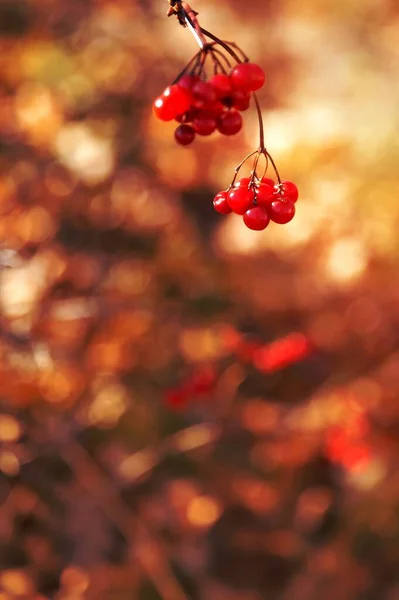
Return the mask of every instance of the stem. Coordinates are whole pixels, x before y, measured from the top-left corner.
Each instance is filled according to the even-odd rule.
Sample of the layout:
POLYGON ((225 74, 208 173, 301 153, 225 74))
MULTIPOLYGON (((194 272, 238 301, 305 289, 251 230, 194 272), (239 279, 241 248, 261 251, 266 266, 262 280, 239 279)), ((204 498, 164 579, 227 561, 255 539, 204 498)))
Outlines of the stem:
POLYGON ((205 50, 207 43, 197 19, 196 14, 186 2, 180 2, 181 10, 181 14, 184 20, 185 25, 187 26, 198 44, 201 50, 205 50))
POLYGON ((238 174, 241 168, 246 161, 253 155, 258 153, 258 151, 256 150, 247 155, 240 163, 235 169, 234 173, 234 177, 229 187, 230 190, 233 187, 236 180, 238 174))
POLYGON ((182 76, 190 69, 195 61, 197 61, 197 65, 198 64, 200 57, 202 53, 202 50, 199 50, 184 68, 178 75, 173 82, 172 85, 177 83, 182 76))
POLYGON ((264 139, 264 127, 262 115, 261 110, 257 96, 254 92, 253 94, 254 102, 255 104, 258 118, 259 128, 259 140, 260 150, 265 150, 264 139))
POLYGON ((241 60, 237 53, 225 42, 214 35, 208 31, 201 27, 200 28, 201 32, 207 37, 211 39, 226 50, 236 61, 237 63, 241 63, 245 61, 241 60))

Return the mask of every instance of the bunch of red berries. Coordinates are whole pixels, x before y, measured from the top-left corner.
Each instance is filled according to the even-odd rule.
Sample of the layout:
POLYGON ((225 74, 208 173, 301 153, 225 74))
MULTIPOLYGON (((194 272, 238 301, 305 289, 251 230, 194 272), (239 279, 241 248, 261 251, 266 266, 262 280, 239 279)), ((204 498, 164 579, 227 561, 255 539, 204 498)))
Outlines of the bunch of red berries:
POLYGON ((213 203, 215 210, 221 214, 229 214, 233 212, 243 216, 243 221, 248 228, 254 230, 264 230, 271 220, 279 224, 285 224, 292 220, 295 214, 295 203, 298 198, 298 190, 296 185, 289 181, 276 182, 272 179, 267 177, 258 178, 254 176, 241 178, 227 189, 218 193, 215 197, 213 203))
POLYGON ((153 106, 154 113, 160 120, 167 121, 175 120, 180 123, 175 132, 175 140, 183 146, 191 144, 197 135, 204 136, 210 135, 216 130, 224 135, 229 136, 237 134, 242 129, 242 118, 240 112, 248 109, 250 101, 251 93, 261 88, 265 80, 265 73, 259 65, 248 62, 243 62, 235 66, 230 72, 215 72, 208 81, 202 66, 198 75, 195 70, 188 75, 185 71, 176 83, 166 88, 162 94, 154 101, 153 106))
POLYGON ((259 147, 245 158, 235 170, 235 176, 229 187, 215 196, 213 204, 216 211, 222 214, 236 213, 243 216, 244 224, 252 230, 264 230, 271 220, 282 225, 291 221, 295 214, 295 203, 298 198, 298 190, 294 182, 282 181, 274 161, 265 146, 263 121, 260 107, 255 92, 261 88, 265 81, 265 73, 259 65, 251 62, 245 54, 235 43, 221 40, 211 33, 200 27, 196 12, 191 9, 187 3, 175 0, 171 5, 168 15, 176 14, 180 23, 190 29, 200 46, 200 50, 189 62, 173 84, 166 88, 161 96, 155 99, 153 106, 154 113, 162 122, 175 120, 180 123, 175 131, 175 140, 184 147, 194 141, 196 135, 207 136, 216 131, 228 136, 238 133, 242 127, 242 117, 240 113, 248 109, 252 93, 257 113, 259 124, 259 147), (237 176, 243 164, 255 154, 255 158, 250 177, 241 178, 236 182, 237 176), (257 173, 258 162, 261 156, 265 157, 266 169, 260 178, 257 173), (213 64, 213 75, 208 79, 206 71, 206 64, 210 59, 213 64), (270 163, 273 169, 278 182, 265 176, 270 163))

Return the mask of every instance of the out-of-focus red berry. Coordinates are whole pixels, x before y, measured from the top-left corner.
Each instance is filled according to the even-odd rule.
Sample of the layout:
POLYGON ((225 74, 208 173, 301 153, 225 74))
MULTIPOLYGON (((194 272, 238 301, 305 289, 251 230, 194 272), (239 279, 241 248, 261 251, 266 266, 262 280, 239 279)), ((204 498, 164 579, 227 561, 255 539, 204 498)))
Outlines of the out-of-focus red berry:
POLYGON ((196 133, 192 126, 188 124, 183 123, 177 127, 174 134, 176 142, 184 146, 191 144, 195 138, 196 133))

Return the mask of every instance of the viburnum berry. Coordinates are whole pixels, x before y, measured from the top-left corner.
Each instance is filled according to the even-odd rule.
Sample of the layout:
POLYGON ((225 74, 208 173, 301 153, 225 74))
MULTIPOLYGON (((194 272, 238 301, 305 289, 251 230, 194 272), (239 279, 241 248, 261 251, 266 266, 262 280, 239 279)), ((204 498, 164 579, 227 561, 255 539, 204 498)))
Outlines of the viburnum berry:
POLYGON ((222 73, 220 74, 215 74, 209 81, 216 93, 217 98, 223 98, 227 97, 232 94, 232 85, 230 77, 227 75, 222 73))
POLYGON ((211 104, 206 105, 206 106, 203 110, 202 108, 201 114, 216 118, 216 119, 224 112, 225 108, 223 104, 219 101, 216 101, 211 104))
POLYGON ((218 120, 217 127, 218 131, 223 134, 227 136, 234 135, 240 131, 242 127, 242 118, 240 113, 233 109, 223 113, 218 120))
POLYGON ((227 201, 229 205, 233 212, 237 214, 243 215, 252 205, 254 200, 254 194, 253 190, 243 186, 238 187, 233 187, 228 194, 227 201))
POLYGON ((227 198, 228 192, 226 191, 220 191, 215 197, 213 201, 213 205, 215 210, 221 214, 229 214, 233 211, 232 210, 228 203, 227 198))
POLYGON ((177 142, 181 145, 185 146, 191 144, 195 138, 196 133, 194 129, 191 125, 183 123, 176 128, 174 135, 177 142))
POLYGON ((267 177, 262 177, 261 181, 259 182, 262 184, 266 184, 272 187, 276 186, 275 185, 275 181, 271 178, 267 177))
POLYGON ((173 85, 166 88, 161 96, 156 99, 153 104, 153 110, 155 114, 160 120, 167 121, 173 120, 175 117, 184 113, 189 109, 192 103, 192 97, 188 91, 176 85, 173 85))
POLYGON ((292 220, 295 214, 295 207, 294 203, 290 200, 286 199, 282 200, 277 199, 270 204, 269 213, 270 219, 279 224, 285 224, 292 220))
POLYGON ((193 127, 197 133, 202 136, 207 136, 211 134, 215 131, 217 122, 215 118, 208 116, 205 114, 199 114, 193 121, 193 127))
POLYGON ((187 91, 191 92, 192 88, 193 88, 194 84, 201 80, 199 76, 186 74, 187 75, 183 75, 177 82, 177 85, 182 88, 186 89, 187 91))
POLYGON ((193 96, 193 105, 199 108, 203 108, 215 102, 217 98, 215 90, 210 83, 205 81, 199 80, 193 86, 191 91, 193 96))
POLYGON ((265 81, 265 74, 262 68, 258 64, 248 62, 236 65, 231 72, 230 76, 232 84, 235 89, 251 92, 260 89, 263 85, 265 81))
POLYGON ((195 117, 199 114, 199 110, 195 108, 190 108, 189 110, 182 114, 175 117, 175 121, 182 123, 188 123, 194 120, 195 117))
POLYGON ((248 187, 249 183, 250 183, 251 179, 250 177, 244 177, 239 179, 235 182, 234 187, 248 187))
POLYGON ((248 209, 243 216, 243 220, 246 226, 250 229, 259 231, 265 229, 269 223, 270 219, 268 215, 267 210, 262 206, 257 205, 248 209))
POLYGON ((258 204, 267 207, 275 200, 277 199, 276 192, 275 188, 265 183, 261 183, 258 188, 256 198, 258 204))
POLYGON ((295 203, 297 201, 299 194, 297 186, 292 182, 288 181, 283 181, 280 186, 277 183, 275 187, 276 187, 277 191, 280 191, 283 197, 288 199, 295 203))
POLYGON ((250 104, 250 97, 251 99, 250 93, 242 90, 234 90, 234 91, 231 97, 231 103, 232 107, 240 111, 244 111, 248 109, 250 104))

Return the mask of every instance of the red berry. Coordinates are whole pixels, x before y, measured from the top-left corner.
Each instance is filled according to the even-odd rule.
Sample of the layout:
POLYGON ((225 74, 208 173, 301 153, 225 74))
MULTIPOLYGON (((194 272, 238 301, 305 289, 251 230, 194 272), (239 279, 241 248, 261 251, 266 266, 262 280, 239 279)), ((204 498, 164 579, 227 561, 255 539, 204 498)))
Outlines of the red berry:
POLYGON ((232 95, 231 99, 231 103, 234 108, 240 111, 244 111, 248 109, 250 104, 250 97, 251 99, 250 93, 245 91, 239 90, 235 90, 232 95))
POLYGON ((264 230, 269 223, 270 219, 266 210, 263 206, 256 205, 246 211, 243 217, 244 222, 246 226, 250 229, 255 230, 264 230))
POLYGON ((173 85, 166 88, 162 95, 157 98, 156 99, 153 104, 153 109, 155 114, 160 120, 169 121, 175 118, 175 117, 184 113, 190 108, 192 101, 190 93, 186 90, 176 85, 173 85))
POLYGON ((232 88, 231 81, 229 76, 225 74, 215 74, 209 81, 216 93, 217 98, 224 98, 232 94, 232 88))
POLYGON ((251 179, 250 177, 245 177, 239 179, 235 182, 234 187, 248 187, 249 184, 251 179))
POLYGON ((198 108, 203 108, 215 102, 216 100, 216 92, 213 87, 210 83, 205 81, 199 80, 192 86, 193 104, 198 108))
POLYGON ((270 218, 275 222, 281 224, 287 223, 292 220, 295 214, 295 206, 292 201, 287 199, 288 200, 276 200, 271 203, 269 211, 270 218))
POLYGON ((297 201, 299 193, 298 190, 297 186, 293 183, 289 181, 283 181, 280 187, 277 183, 275 186, 278 192, 281 191, 283 197, 290 200, 295 203, 297 201))
POLYGON ((198 114, 198 109, 192 108, 191 108, 189 110, 182 114, 175 117, 175 121, 182 123, 187 123, 193 121, 193 120, 198 114))
POLYGON ((193 86, 196 82, 200 80, 199 76, 186 74, 187 75, 184 75, 178 80, 177 85, 182 88, 186 89, 186 90, 191 92, 193 86))
POLYGON ((227 201, 227 197, 228 193, 227 191, 220 191, 215 197, 213 201, 213 205, 215 210, 221 214, 230 214, 232 211, 227 201))
POLYGON ((242 63, 235 66, 231 72, 230 77, 232 82, 233 88, 249 92, 258 90, 263 86, 265 79, 265 74, 262 68, 258 65, 254 63, 242 63))
POLYGON ((271 186, 267 184, 261 183, 257 191, 257 197, 256 195, 257 203, 260 205, 267 207, 276 199, 276 190, 271 186))
POLYGON ((275 181, 271 178, 266 177, 262 177, 261 182, 261 184, 266 184, 272 187, 276 186, 275 185, 275 181))
POLYGON ((221 115, 218 121, 217 127, 220 133, 228 136, 233 135, 239 132, 242 127, 242 119, 241 115, 238 111, 234 110, 229 110, 221 115))
POLYGON ((206 105, 206 107, 201 111, 201 115, 202 114, 216 118, 217 118, 224 112, 225 108, 223 104, 219 101, 218 100, 214 102, 214 103, 206 105))
POLYGON ((176 129, 174 133, 176 141, 181 145, 185 146, 191 144, 195 138, 196 133, 192 126, 187 124, 180 124, 176 129))
POLYGON ((216 128, 216 119, 212 117, 205 114, 200 114, 195 118, 193 122, 193 126, 198 135, 207 136, 214 132, 216 128))
POLYGON ((233 212, 242 215, 252 206, 254 199, 254 194, 253 190, 246 187, 233 187, 228 194, 227 199, 229 205, 233 212))

